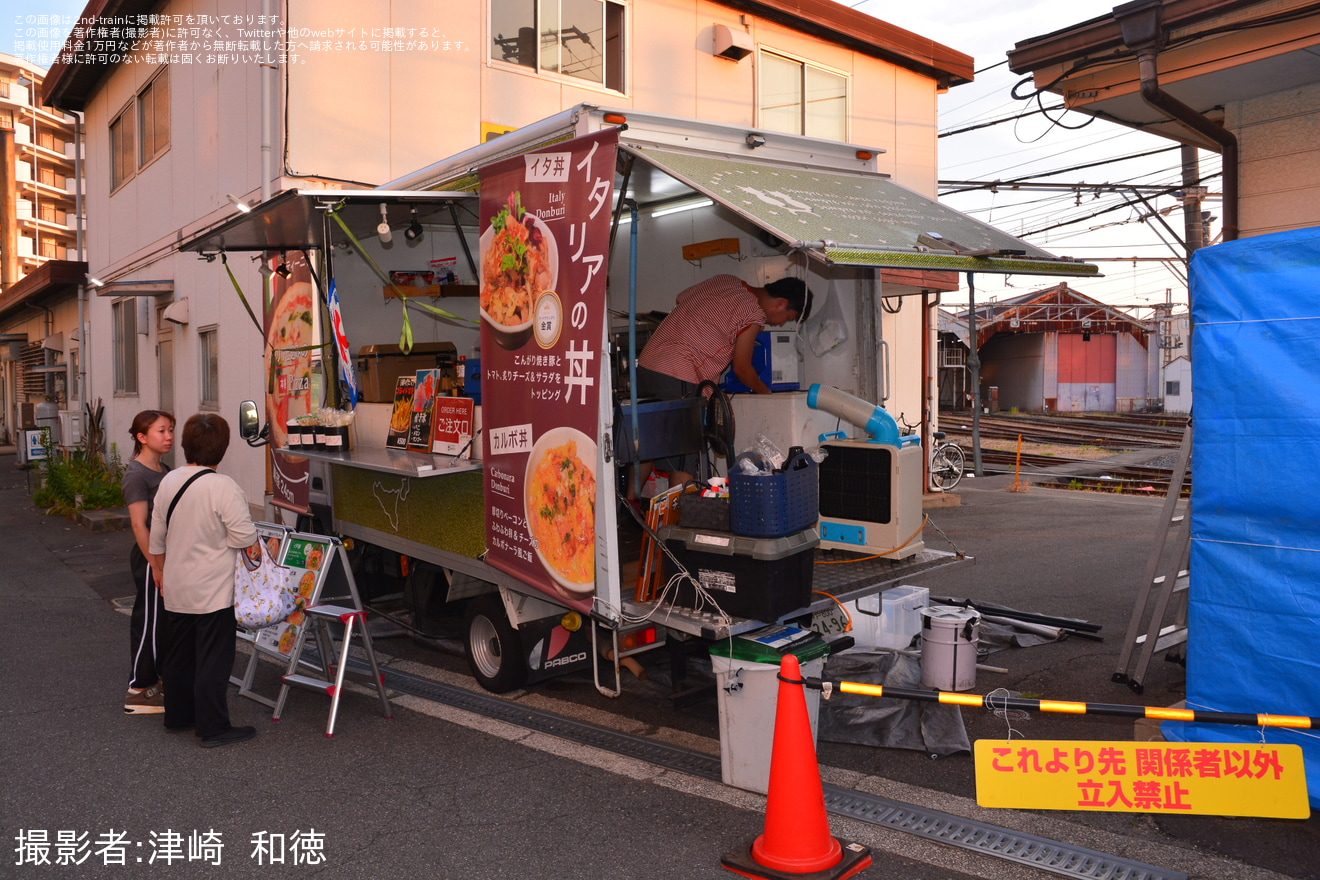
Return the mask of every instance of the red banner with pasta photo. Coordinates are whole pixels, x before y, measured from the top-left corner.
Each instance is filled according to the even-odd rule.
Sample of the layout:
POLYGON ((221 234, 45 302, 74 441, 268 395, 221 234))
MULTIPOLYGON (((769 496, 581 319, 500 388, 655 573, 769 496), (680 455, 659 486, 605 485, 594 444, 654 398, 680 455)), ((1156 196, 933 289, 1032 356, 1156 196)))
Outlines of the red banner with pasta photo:
MULTIPOLYGON (((263 316, 268 370, 266 404, 272 447, 288 447, 288 425, 314 411, 312 380, 314 344, 316 337, 316 296, 310 268, 303 254, 291 254, 269 257, 272 270, 280 262, 290 271, 287 278, 277 271, 270 274, 271 295, 263 316)), ((300 513, 310 513, 307 459, 272 453, 270 457, 272 505, 300 513)))
POLYGON ((601 497, 612 497, 612 487, 596 479, 602 465, 597 444, 600 425, 600 392, 609 363, 605 349, 607 263, 618 131, 611 130, 561 143, 490 166, 481 173, 480 303, 483 362, 483 441, 488 563, 572 607, 589 610, 595 590, 597 504, 601 497))

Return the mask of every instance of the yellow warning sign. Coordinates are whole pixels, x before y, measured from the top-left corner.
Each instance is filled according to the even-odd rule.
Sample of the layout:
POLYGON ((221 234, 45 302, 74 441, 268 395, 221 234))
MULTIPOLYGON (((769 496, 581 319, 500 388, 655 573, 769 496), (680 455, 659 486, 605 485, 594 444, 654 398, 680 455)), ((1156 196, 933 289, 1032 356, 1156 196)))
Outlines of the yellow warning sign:
POLYGON ((1255 744, 990 740, 979 740, 974 744, 978 803, 985 807, 1166 813, 1287 818, 1310 817, 1302 747, 1294 744, 1255 744))

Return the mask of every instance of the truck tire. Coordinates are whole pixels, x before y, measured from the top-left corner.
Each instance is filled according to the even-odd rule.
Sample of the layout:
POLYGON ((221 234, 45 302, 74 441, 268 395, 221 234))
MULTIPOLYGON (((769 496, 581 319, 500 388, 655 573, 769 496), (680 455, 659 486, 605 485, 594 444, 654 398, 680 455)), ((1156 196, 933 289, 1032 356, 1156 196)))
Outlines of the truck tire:
POLYGON ((470 599, 465 610, 465 656, 472 674, 482 687, 494 693, 505 693, 523 685, 528 677, 519 634, 507 619, 503 603, 498 594, 487 594, 470 599))

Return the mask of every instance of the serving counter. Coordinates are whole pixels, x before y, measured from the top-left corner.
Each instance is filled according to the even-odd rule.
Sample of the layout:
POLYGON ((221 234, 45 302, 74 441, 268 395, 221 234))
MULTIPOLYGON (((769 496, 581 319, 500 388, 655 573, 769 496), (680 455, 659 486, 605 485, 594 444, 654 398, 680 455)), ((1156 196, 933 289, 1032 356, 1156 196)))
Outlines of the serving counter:
POLYGON ((421 478, 472 471, 480 471, 483 466, 479 459, 461 459, 453 456, 373 447, 351 449, 346 452, 332 452, 321 450, 303 450, 299 448, 276 448, 276 452, 282 455, 301 457, 316 461, 353 468, 421 478))

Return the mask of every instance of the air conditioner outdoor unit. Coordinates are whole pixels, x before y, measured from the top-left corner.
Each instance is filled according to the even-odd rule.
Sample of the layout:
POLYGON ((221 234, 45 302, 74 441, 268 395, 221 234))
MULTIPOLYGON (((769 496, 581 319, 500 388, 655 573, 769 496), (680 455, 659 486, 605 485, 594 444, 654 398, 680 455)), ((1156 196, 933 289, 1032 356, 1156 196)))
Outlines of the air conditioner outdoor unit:
POLYGON ((81 426, 81 413, 77 411, 63 410, 59 412, 60 438, 65 446, 75 446, 82 443, 81 426))

